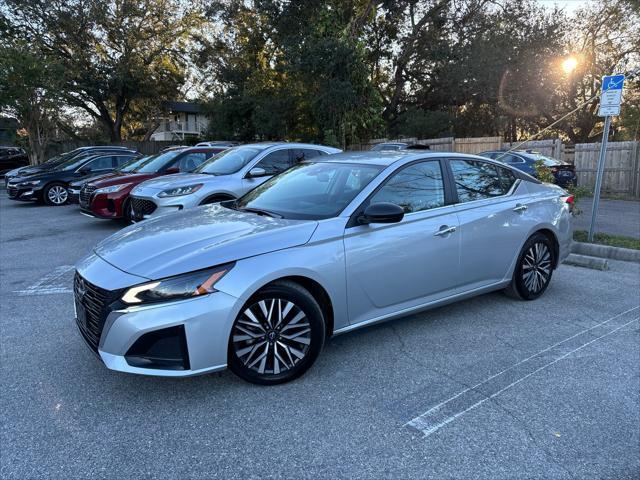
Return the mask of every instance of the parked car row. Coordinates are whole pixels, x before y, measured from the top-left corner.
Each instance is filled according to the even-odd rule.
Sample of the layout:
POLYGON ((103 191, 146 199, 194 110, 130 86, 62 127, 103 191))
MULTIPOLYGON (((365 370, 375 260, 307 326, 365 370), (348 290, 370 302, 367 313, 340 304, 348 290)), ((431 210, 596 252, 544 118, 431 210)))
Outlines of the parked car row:
MULTIPOLYGON (((545 184, 508 164, 484 156, 414 150, 347 152, 321 145, 286 143, 260 143, 235 146, 206 146, 173 149, 153 156, 136 159, 103 177, 92 178, 78 190, 82 212, 102 218, 125 217, 137 222, 101 242, 78 264, 74 280, 75 322, 84 341, 108 368, 123 372, 174 377, 195 375, 229 368, 244 380, 260 384, 276 384, 291 380, 306 372, 319 357, 325 338, 482 293, 501 289, 517 299, 534 300, 546 291, 554 270, 569 253, 571 238, 571 209, 573 197, 558 186, 545 184)), ((59 179, 60 171, 80 172, 75 156, 44 172, 11 177, 10 187, 34 177, 59 179)), ((67 192, 75 192, 80 186, 72 182, 67 192)))

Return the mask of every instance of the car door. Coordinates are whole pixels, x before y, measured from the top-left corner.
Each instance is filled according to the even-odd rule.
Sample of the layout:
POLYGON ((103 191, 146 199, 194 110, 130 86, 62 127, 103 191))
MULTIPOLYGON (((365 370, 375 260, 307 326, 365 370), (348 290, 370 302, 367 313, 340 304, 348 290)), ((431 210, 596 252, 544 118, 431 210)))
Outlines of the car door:
POLYGON ((510 170, 490 162, 484 162, 476 159, 454 158, 448 160, 457 199, 455 207, 460 223, 459 235, 461 240, 460 267, 461 289, 466 291, 500 282, 505 278, 531 224, 531 219, 527 209, 528 193, 526 189, 510 170))
POLYGON ((262 158, 255 163, 243 178, 242 183, 242 195, 263 183, 274 175, 278 174, 291 167, 293 162, 292 157, 292 149, 288 148, 282 148, 268 153, 262 158), (260 168, 264 170, 265 174, 261 176, 251 176, 250 173, 253 168, 260 168))
POLYGON ((451 199, 445 191, 444 171, 442 162, 437 159, 421 161, 402 167, 391 175, 360 208, 360 213, 370 204, 378 202, 388 202, 400 205, 406 210, 402 222, 390 224, 355 225, 346 229, 344 238, 349 312, 350 322, 357 323, 386 315, 448 296, 456 289, 458 279, 460 240, 457 215, 451 199))

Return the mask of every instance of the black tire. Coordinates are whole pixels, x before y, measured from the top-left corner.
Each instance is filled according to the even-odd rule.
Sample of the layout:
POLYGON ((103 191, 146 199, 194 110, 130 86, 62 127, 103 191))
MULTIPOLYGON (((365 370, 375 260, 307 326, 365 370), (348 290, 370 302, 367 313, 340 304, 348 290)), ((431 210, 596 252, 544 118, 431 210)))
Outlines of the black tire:
POLYGON ((129 198, 127 198, 123 203, 122 208, 123 216, 122 214, 122 219, 125 224, 128 225, 132 224, 131 211, 131 202, 129 198))
POLYGON ((554 246, 547 236, 541 233, 536 233, 529 238, 523 247, 518 258, 511 283, 505 290, 506 294, 514 298, 525 300, 534 300, 538 298, 546 291, 552 278, 555 261, 554 246))
POLYGON ((46 205, 53 206, 58 206, 65 205, 68 201, 68 193, 64 184, 60 182, 52 182, 45 187, 42 194, 43 200, 46 205))
POLYGON ((265 385, 274 385, 291 381, 305 373, 314 363, 323 347, 325 336, 325 323, 322 310, 312 295, 298 284, 288 281, 280 281, 264 287, 246 302, 233 325, 228 345, 228 364, 231 371, 241 378, 251 383, 265 385))

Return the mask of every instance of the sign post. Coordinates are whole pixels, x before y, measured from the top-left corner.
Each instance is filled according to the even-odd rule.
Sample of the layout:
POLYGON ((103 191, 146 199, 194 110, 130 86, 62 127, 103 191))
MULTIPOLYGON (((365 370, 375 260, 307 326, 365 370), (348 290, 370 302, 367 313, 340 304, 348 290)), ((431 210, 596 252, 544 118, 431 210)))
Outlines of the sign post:
POLYGON ((624 75, 613 75, 603 77, 601 98, 598 116, 605 117, 603 133, 597 168, 596 179, 593 202, 592 215, 588 236, 588 241, 592 243, 594 235, 600 194, 602 185, 606 155, 606 151, 611 121, 611 116, 615 116, 619 115, 622 96, 622 90, 625 78, 624 75))

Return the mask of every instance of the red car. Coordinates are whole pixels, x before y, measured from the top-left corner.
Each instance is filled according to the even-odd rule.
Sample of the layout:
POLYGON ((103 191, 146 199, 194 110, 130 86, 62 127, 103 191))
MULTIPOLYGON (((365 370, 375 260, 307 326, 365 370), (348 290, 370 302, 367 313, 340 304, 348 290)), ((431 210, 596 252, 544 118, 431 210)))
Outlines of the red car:
POLYGON ((167 151, 145 159, 130 172, 116 172, 86 184, 81 188, 79 201, 82 212, 98 218, 130 220, 129 194, 134 187, 146 180, 167 174, 173 174, 181 172, 190 172, 206 160, 218 153, 224 151, 227 147, 195 147, 167 151))

